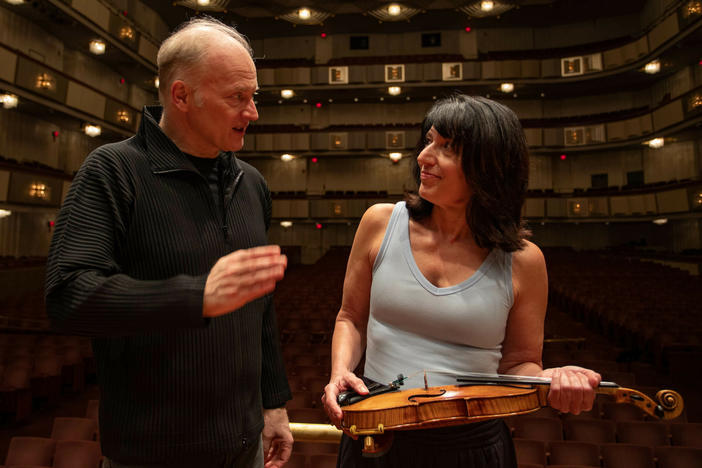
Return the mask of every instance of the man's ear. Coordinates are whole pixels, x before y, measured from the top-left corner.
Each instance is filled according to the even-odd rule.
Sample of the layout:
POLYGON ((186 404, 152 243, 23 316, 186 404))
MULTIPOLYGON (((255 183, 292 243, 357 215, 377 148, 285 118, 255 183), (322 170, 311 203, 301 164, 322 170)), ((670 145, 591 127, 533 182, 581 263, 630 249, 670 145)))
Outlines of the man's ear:
POLYGON ((171 91, 170 95, 171 99, 173 105, 181 111, 184 112, 188 110, 188 108, 192 102, 193 97, 191 93, 191 89, 181 80, 175 80, 171 86, 171 91))

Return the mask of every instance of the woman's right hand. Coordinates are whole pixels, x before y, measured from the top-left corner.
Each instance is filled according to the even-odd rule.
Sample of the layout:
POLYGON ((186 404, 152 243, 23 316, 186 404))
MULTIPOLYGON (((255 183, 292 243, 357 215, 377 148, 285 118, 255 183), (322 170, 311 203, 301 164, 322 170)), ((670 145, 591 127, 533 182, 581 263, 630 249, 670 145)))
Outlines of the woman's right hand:
POLYGON ((324 409, 331 421, 336 427, 340 427, 343 416, 341 408, 337 402, 338 395, 342 392, 352 390, 361 395, 368 395, 368 390, 364 382, 350 371, 339 375, 332 375, 329 383, 325 387, 321 399, 324 409))

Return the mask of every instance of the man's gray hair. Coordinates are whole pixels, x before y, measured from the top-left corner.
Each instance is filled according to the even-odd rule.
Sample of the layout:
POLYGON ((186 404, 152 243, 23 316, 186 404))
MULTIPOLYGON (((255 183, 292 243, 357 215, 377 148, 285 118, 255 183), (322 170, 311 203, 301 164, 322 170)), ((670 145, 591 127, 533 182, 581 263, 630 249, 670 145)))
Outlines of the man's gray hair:
POLYGON ((183 75, 194 69, 203 59, 212 43, 207 40, 203 40, 203 35, 220 33, 234 40, 239 44, 253 57, 253 51, 246 37, 240 33, 233 27, 225 24, 218 20, 211 17, 198 17, 181 24, 160 46, 157 56, 159 83, 159 95, 162 105, 166 103, 164 97, 169 93, 172 83, 177 79, 182 79, 183 75))

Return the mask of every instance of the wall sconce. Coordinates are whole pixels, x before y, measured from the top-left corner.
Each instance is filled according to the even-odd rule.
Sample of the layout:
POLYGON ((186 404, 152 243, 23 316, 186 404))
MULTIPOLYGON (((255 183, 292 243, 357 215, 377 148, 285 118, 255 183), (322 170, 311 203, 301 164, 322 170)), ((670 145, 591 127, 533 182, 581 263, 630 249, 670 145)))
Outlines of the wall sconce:
POLYGON ((55 87, 55 78, 47 73, 42 73, 37 76, 36 85, 35 83, 36 88, 43 90, 52 91, 55 87))
POLYGON ((154 80, 154 87, 158 89, 160 85, 160 82, 159 77, 156 77, 154 80))
POLYGON ((119 34, 120 39, 126 39, 131 41, 135 40, 134 39, 135 34, 133 29, 129 26, 125 26, 120 29, 119 34))
POLYGON ((96 55, 100 55, 104 54, 106 50, 106 46, 105 42, 99 39, 94 39, 96 40, 92 40, 89 44, 89 48, 90 52, 96 55))
POLYGON ((130 122, 130 116, 127 110, 119 110, 117 113, 117 118, 120 123, 122 123, 126 124, 130 122))
POLYGON ((492 11, 494 8, 494 2, 490 0, 485 0, 483 1, 482 1, 480 6, 482 11, 487 12, 492 11))
POLYGON ((18 104, 18 98, 16 95, 7 93, 8 94, 0 94, 0 101, 2 104, 3 108, 8 109, 16 108, 18 104))
POLYGON ((667 223, 669 219, 665 218, 657 218, 659 219, 654 219, 652 222, 657 225, 663 225, 667 223))
POLYGON ((101 127, 97 125, 87 124, 84 127, 84 133, 88 136, 92 137, 96 137, 100 135, 101 133, 101 127))
POLYGON ((655 60, 648 63, 644 66, 644 72, 648 74, 655 74, 659 72, 660 72, 661 64, 659 60, 655 60))
POLYGON ((12 5, 21 5, 25 3, 25 0, 4 0, 8 3, 12 5))
POLYGON ((402 157, 402 153, 398 152, 392 152, 388 154, 388 156, 392 161, 393 163, 397 163, 402 157))
POLYGON ((690 107, 690 109, 696 109, 702 106, 702 95, 698 94, 695 94, 695 95, 691 97, 689 101, 690 107))
POLYGON ((395 96, 401 94, 402 90, 402 88, 398 86, 392 86, 388 87, 388 94, 395 96))
POLYGON ((292 221, 281 221, 280 223, 281 227, 285 228, 289 228, 293 225, 292 221))
POLYGON ((293 97, 295 93, 294 92, 292 89, 282 89, 280 92, 281 97, 285 99, 289 99, 293 97))
POLYGON ((514 84, 512 83, 502 83, 500 86, 500 90, 504 93, 509 93, 513 92, 514 88, 514 84))
POLYGON ((198 6, 202 6, 204 7, 209 6, 210 2, 210 0, 197 0, 197 4, 198 6))
POLYGON ((6 218, 7 217, 11 215, 12 213, 10 210, 0 209, 0 219, 6 218))
POLYGON ((307 20, 310 19, 311 15, 311 11, 307 8, 303 7, 298 10, 298 17, 303 20, 307 20))
POLYGON ((294 159, 294 156, 286 153, 281 155, 280 159, 285 162, 288 162, 294 159))
POLYGON ((695 0, 691 1, 684 7, 683 14, 686 19, 691 16, 699 15, 702 14, 702 2, 695 0))
POLYGON ((33 198, 38 198, 44 200, 48 200, 50 197, 50 188, 46 186, 46 184, 39 182, 34 182, 30 184, 29 191, 29 196, 33 198))
POLYGON ((656 138, 649 140, 647 143, 650 148, 654 149, 658 149, 663 147, 665 143, 665 139, 663 138, 656 138))

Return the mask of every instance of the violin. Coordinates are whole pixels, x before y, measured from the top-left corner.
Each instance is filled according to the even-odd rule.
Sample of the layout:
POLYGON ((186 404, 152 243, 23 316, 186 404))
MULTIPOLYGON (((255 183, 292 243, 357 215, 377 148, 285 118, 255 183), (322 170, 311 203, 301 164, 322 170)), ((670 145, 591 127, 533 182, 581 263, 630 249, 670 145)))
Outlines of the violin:
MULTIPOLYGON (((400 375, 397 380, 388 385, 379 385, 369 388, 370 394, 362 396, 349 391, 340 395, 339 400, 343 414, 341 429, 354 439, 365 435, 363 453, 370 456, 380 454, 389 447, 392 437, 382 437, 387 431, 419 429, 452 426, 531 413, 549 404, 547 398, 550 387, 550 379, 534 377, 476 374, 458 377, 455 385, 428 387, 418 388, 403 390, 399 388, 404 378, 400 375), (377 442, 372 436, 381 436, 377 442)), ((636 390, 622 387, 612 382, 601 382, 595 393, 611 395, 617 403, 631 403, 656 419, 672 419, 680 415, 683 409, 683 400, 681 395, 671 390, 660 390, 656 395, 656 401, 636 390)))

